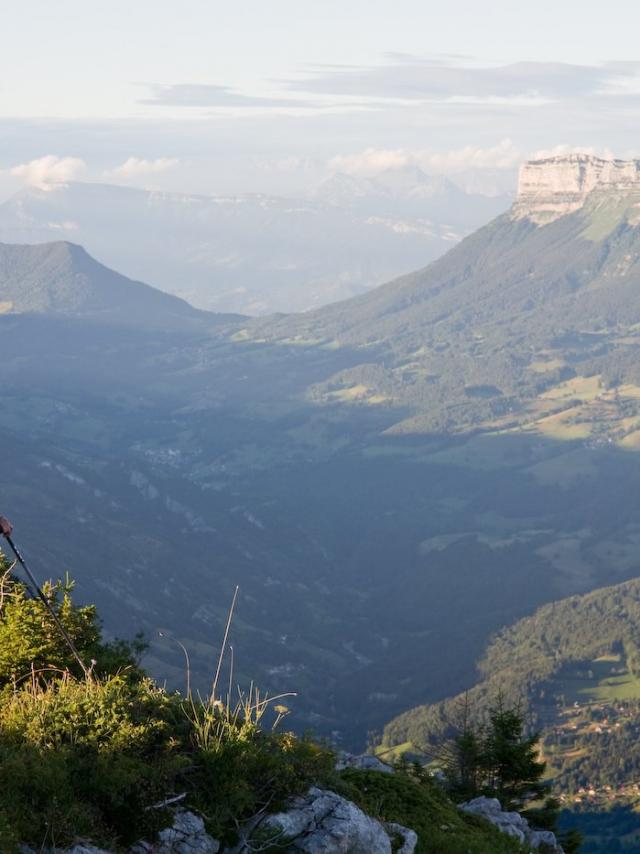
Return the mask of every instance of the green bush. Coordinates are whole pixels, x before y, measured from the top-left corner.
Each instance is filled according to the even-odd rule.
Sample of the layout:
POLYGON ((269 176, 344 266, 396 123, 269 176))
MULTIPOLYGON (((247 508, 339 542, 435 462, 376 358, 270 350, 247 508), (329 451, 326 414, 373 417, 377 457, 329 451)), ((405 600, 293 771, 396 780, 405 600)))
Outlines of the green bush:
POLYGON ((250 818, 266 807, 278 809, 291 794, 304 792, 311 784, 327 778, 333 766, 333 753, 314 742, 288 733, 266 732, 218 704, 213 707, 225 734, 211 748, 201 748, 191 714, 212 708, 211 704, 190 702, 159 689, 150 679, 130 680, 124 675, 78 680, 69 675, 57 678, 36 679, 15 688, 5 687, 0 696, 0 819, 5 818, 7 834, 36 846, 67 844, 79 835, 109 846, 126 845, 170 823, 166 811, 149 808, 175 795, 185 794, 183 803, 205 815, 210 832, 219 839, 232 843, 238 823, 250 818))
MULTIPOLYGON (((27 588, 12 575, 6 557, 0 553, 0 685, 13 684, 31 676, 33 672, 67 670, 77 676, 83 675, 53 619, 39 598, 30 598, 27 588)), ((118 639, 106 643, 102 641, 100 624, 95 606, 76 607, 72 602, 73 581, 68 578, 54 584, 48 581, 43 587, 43 592, 85 663, 101 675, 112 674, 125 667, 129 668, 130 675, 138 675, 137 662, 139 657, 146 647, 140 635, 132 643, 118 639)))
POLYGON ((36 679, 15 689, 5 688, 0 697, 0 774, 4 783, 0 789, 0 810, 23 841, 53 844, 70 841, 77 835, 112 844, 114 838, 127 843, 156 828, 166 817, 145 809, 174 789, 176 775, 185 761, 180 751, 179 733, 184 727, 179 700, 158 689, 150 680, 132 681, 120 675, 101 681, 94 678, 78 681, 68 675, 46 681, 36 679))
POLYGON ((42 603, 29 599, 23 586, 6 574, 0 588, 0 851, 15 851, 19 840, 39 850, 44 846, 65 846, 82 837, 117 851, 171 823, 169 812, 160 804, 173 797, 204 816, 209 831, 224 844, 235 843, 238 825, 268 811, 278 811, 291 795, 304 793, 311 784, 336 788, 374 815, 415 828, 420 838, 418 851, 442 854, 510 854, 519 850, 515 842, 480 820, 462 815, 422 771, 400 771, 395 775, 353 771, 335 774, 333 751, 310 739, 279 731, 278 725, 289 710, 250 689, 233 709, 213 697, 203 701, 168 693, 144 675, 135 662, 141 642, 103 644, 95 608, 73 606, 70 582, 48 586, 47 595, 84 659, 98 661, 87 675, 74 670, 74 660, 42 603), (271 728, 265 725, 269 709, 276 715, 271 728))
POLYGON ((395 822, 415 830, 418 835, 417 854, 521 854, 524 850, 514 839, 499 831, 483 819, 461 813, 441 788, 437 786, 423 769, 398 768, 395 774, 349 769, 342 771, 334 789, 357 804, 366 812, 384 821, 395 822))
MULTIPOLYGON (((286 798, 325 778, 333 766, 333 753, 310 740, 263 728, 263 717, 272 704, 252 688, 234 710, 213 699, 202 701, 167 693, 142 673, 136 662, 143 645, 139 638, 131 644, 120 640, 104 644, 95 607, 73 605, 71 581, 47 586, 44 591, 85 662, 96 661, 88 675, 81 672, 43 603, 28 597, 25 586, 10 576, 6 562, 0 555, 0 821, 0 851, 12 851, 20 840, 35 847, 65 845, 80 837, 111 847, 125 846, 171 823, 169 813, 157 805, 172 797, 183 795, 182 804, 202 812, 214 836, 232 842, 238 825, 265 809, 282 807, 286 798)), ((288 711, 276 706, 276 724, 288 711)))
POLYGON ((276 811, 282 807, 289 796, 305 792, 313 784, 321 784, 330 777, 335 759, 331 752, 309 739, 296 737, 289 733, 276 734, 257 731, 241 741, 230 739, 214 752, 201 752, 198 756, 198 767, 191 777, 194 805, 206 816, 210 832, 223 843, 234 843, 236 823, 248 820, 263 810, 276 811))

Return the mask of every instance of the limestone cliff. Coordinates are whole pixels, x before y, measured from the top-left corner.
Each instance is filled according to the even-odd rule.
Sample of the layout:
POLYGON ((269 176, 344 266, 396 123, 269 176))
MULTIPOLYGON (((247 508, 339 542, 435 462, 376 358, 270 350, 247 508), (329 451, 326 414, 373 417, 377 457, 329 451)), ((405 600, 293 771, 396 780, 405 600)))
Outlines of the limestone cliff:
POLYGON ((518 196, 513 208, 513 215, 515 219, 528 218, 539 224, 547 223, 582 208, 591 194, 605 193, 607 197, 637 195, 640 202, 640 160, 608 160, 585 154, 572 154, 567 156, 561 156, 529 161, 521 167, 519 177, 518 196))

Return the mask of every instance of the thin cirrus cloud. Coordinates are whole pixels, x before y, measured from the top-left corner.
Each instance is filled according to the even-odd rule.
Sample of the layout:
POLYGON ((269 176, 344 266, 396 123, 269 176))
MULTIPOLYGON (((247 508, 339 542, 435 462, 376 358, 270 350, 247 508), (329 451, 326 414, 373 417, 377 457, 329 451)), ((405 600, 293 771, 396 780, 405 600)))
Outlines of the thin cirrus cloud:
POLYGON ((346 68, 317 67, 312 74, 302 79, 288 81, 287 86, 291 91, 329 95, 343 95, 421 101, 504 100, 519 103, 541 103, 569 98, 581 98, 635 91, 640 83, 640 62, 610 62, 600 66, 542 62, 522 62, 493 67, 469 63, 461 64, 464 60, 433 60, 393 54, 386 65, 346 68))
POLYGON ((149 86, 150 96, 138 100, 140 104, 158 106, 225 108, 250 107, 309 107, 308 101, 292 98, 277 98, 246 95, 230 87, 210 84, 154 84, 149 86))
POLYGON ((314 110, 383 110, 387 107, 413 106, 418 102, 435 104, 534 107, 566 102, 587 102, 596 97, 601 104, 608 97, 610 105, 618 100, 635 102, 640 94, 640 61, 607 62, 601 65, 582 65, 557 62, 523 62, 494 66, 455 56, 428 58, 399 54, 387 54, 385 63, 367 66, 323 65, 309 66, 301 77, 271 83, 277 87, 275 95, 245 94, 230 86, 201 83, 147 84, 148 94, 138 102, 145 105, 185 108, 258 108, 277 111, 295 109, 314 110))

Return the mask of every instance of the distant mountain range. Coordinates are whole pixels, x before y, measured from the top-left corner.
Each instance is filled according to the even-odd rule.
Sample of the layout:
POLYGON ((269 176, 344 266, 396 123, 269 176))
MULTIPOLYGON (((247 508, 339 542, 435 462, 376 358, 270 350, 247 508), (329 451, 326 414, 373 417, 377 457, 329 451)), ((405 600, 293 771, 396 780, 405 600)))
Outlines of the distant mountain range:
POLYGON ((0 206, 0 240, 9 243, 34 243, 65 239, 81 244, 106 265, 184 298, 201 309, 252 314, 306 310, 362 292, 398 274, 415 268, 442 254, 468 232, 507 207, 508 199, 466 194, 445 179, 432 179, 417 169, 392 170, 373 180, 338 175, 321 186, 312 198, 290 199, 260 195, 231 197, 193 196, 146 191, 110 185, 70 183, 23 190, 0 206))
POLYGON ((81 593, 100 602, 109 629, 124 632, 142 625, 152 637, 151 669, 180 685, 184 671, 179 645, 157 638, 158 628, 189 646, 195 678, 206 682, 234 584, 242 587, 234 638, 237 673, 273 691, 297 690, 295 725, 339 734, 351 744, 409 707, 441 700, 475 684, 475 661, 492 633, 551 601, 636 576, 640 485, 640 248, 635 185, 601 180, 583 163, 550 161, 511 210, 470 236, 428 267, 353 299, 304 314, 268 318, 216 317, 155 297, 132 281, 106 271, 73 246, 3 248, 1 301, 12 306, 0 318, 0 355, 3 377, 0 435, 5 452, 0 487, 38 567, 71 567, 81 579, 81 593), (109 319, 110 293, 123 310, 109 319), (545 225, 539 217, 551 205, 557 216, 545 225))

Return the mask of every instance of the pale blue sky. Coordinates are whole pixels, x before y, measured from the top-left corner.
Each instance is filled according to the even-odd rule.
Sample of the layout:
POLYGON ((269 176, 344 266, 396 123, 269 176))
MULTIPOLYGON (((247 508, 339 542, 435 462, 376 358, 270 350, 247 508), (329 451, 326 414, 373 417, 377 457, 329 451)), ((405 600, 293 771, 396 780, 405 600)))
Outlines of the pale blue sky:
POLYGON ((18 167, 46 156, 74 158, 56 172, 94 180, 119 180, 192 191, 270 189, 316 179, 332 163, 359 165, 345 159, 369 150, 398 152, 434 169, 465 164, 460 151, 469 147, 468 163, 490 165, 491 156, 473 153, 496 150, 497 168, 507 168, 504 153, 510 143, 514 160, 556 145, 608 148, 622 156, 635 153, 640 104, 640 61, 635 61, 640 23, 640 5, 624 0, 611 4, 562 0, 525 3, 514 0, 394 0, 238 0, 234 3, 199 0, 3 0, 0 36, 0 192, 35 173, 18 167))
POLYGON ((422 56, 461 55, 496 64, 526 60, 592 64, 609 60, 637 58, 639 7, 636 2, 597 3, 587 0, 524 3, 517 0, 392 0, 237 0, 233 3, 208 0, 23 0, 3 0, 0 39, 0 113, 5 116, 117 117, 148 114, 150 110, 136 102, 145 94, 140 84, 211 84, 233 87, 250 96, 283 90, 278 81, 302 76, 310 64, 379 65, 387 53, 406 53, 422 56))

